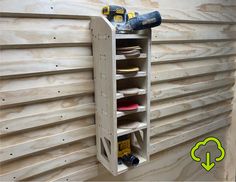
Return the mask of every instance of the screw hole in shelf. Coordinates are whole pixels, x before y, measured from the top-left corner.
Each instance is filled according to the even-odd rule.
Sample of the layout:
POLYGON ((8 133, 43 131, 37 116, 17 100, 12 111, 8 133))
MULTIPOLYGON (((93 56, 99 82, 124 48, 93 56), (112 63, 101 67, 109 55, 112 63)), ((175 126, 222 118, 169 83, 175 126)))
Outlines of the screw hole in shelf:
POLYGON ((4 129, 8 130, 10 128, 7 127, 4 129))
POLYGON ((2 100, 3 101, 5 101, 4 97, 2 100))
POLYGON ((49 8, 53 9, 55 8, 51 7, 49 8))
POLYGON ((60 93, 60 91, 57 92, 60 93))
POLYGON ((10 153, 11 157, 13 154, 14 153, 10 153))

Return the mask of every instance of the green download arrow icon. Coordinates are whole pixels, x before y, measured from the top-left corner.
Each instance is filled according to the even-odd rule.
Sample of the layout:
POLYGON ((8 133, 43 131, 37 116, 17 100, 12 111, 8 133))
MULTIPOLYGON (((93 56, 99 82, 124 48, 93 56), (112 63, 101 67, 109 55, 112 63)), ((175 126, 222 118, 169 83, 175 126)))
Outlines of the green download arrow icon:
POLYGON ((217 148, 220 152, 221 153, 220 156, 216 157, 214 162, 210 162, 213 161, 214 161, 214 159, 211 159, 211 155, 209 151, 208 153, 207 151, 206 156, 205 162, 202 162, 201 165, 208 173, 215 165, 215 161, 216 162, 219 162, 223 160, 225 156, 225 150, 222 145, 219 139, 218 139, 214 137, 209 137, 207 138, 206 138, 202 141, 197 142, 193 148, 191 149, 190 153, 191 157, 194 161, 199 162, 204 161, 204 159, 199 158, 201 157, 196 156, 195 152, 201 147, 199 146, 206 146, 208 142, 215 142, 217 146, 217 148))
POLYGON ((209 152, 207 152, 206 155, 206 162, 204 163, 203 161, 201 164, 203 168, 207 171, 210 171, 215 165, 215 164, 213 161, 211 164, 211 157, 209 152))

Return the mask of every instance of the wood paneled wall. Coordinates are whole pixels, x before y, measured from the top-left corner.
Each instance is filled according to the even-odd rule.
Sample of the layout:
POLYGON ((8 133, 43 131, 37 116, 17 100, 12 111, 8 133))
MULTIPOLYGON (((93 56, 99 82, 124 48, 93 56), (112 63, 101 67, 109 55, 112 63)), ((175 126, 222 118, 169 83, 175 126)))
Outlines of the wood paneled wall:
MULTIPOLYGON (((163 17, 163 24, 153 30, 152 41, 152 80, 151 125, 151 160, 148 164, 117 177, 111 176, 96 160, 94 104, 93 63, 89 25, 89 16, 100 15, 101 7, 108 1, 98 0, 25 0, 20 2, 16 0, 0 0, 0 9, 1 13, 0 26, 1 32, 0 41, 1 51, 0 74, 1 79, 0 84, 0 127, 1 141, 0 145, 1 163, 0 177, 2 181, 23 180, 62 181, 85 180, 204 180, 232 180, 234 175, 227 170, 228 161, 233 154, 231 150, 226 161, 219 164, 211 173, 207 173, 197 164, 192 161, 189 155, 189 151, 194 143, 202 138, 197 137, 212 135, 220 138, 227 147, 228 128, 231 118, 235 64, 236 46, 236 2, 232 0, 180 0, 152 0, 124 1, 114 0, 109 3, 124 5, 130 10, 146 12, 156 9, 160 10, 163 17)), ((210 146, 200 150, 203 156, 205 149, 216 154, 214 146, 210 146)))

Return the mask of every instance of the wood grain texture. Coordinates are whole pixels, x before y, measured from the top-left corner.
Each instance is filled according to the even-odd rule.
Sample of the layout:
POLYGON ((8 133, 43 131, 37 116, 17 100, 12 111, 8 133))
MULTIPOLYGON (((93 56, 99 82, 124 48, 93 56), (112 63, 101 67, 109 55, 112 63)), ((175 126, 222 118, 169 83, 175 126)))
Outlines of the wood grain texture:
POLYGON ((71 119, 76 119, 88 116, 94 114, 94 104, 85 104, 80 106, 72 107, 68 108, 54 111, 41 113, 23 117, 21 118, 17 118, 5 120, 0 121, 1 130, 0 134, 7 134, 28 129, 31 129, 35 127, 42 127, 42 126, 54 124, 64 122, 71 119), (20 121, 21 125, 17 125, 20 121))
POLYGON ((231 118, 227 118, 223 117, 224 118, 220 120, 216 120, 215 118, 209 123, 204 124, 200 123, 196 126, 192 126, 184 128, 186 130, 183 130, 178 133, 179 131, 175 131, 171 133, 167 133, 166 137, 164 133, 163 136, 159 137, 156 139, 151 140, 151 152, 152 154, 168 148, 170 148, 181 143, 189 140, 196 137, 200 136, 207 131, 208 132, 214 131, 215 130, 226 126, 230 124, 231 118))
MULTIPOLYGON (((105 170, 96 160, 95 131, 94 119, 95 107, 94 96, 93 55, 91 47, 91 37, 89 29, 90 16, 100 15, 101 7, 107 2, 90 0, 59 0, 55 1, 39 0, 25 0, 20 3, 15 0, 0 0, 0 35, 1 54, 0 59, 0 133, 1 137, 0 152, 1 156, 0 175, 0 181, 17 181, 22 180, 45 181, 82 181, 86 180, 103 181, 120 181, 124 180, 137 181, 176 180, 181 181, 192 180, 203 181, 210 180, 217 181, 234 180, 235 174, 233 167, 234 148, 230 148, 234 142, 235 110, 231 113, 234 104, 232 100, 235 92, 232 88, 234 81, 236 46, 235 35, 236 5, 235 1, 211 0, 180 0, 148 0, 128 1, 111 0, 111 4, 126 6, 128 10, 134 10, 142 13, 154 10, 159 10, 163 18, 162 26, 153 29, 152 36, 152 74, 151 131, 151 160, 147 165, 133 169, 127 173, 114 177, 105 170), (190 148, 198 141, 202 140, 207 136, 214 136, 220 138, 228 154, 223 163, 219 163, 212 173, 207 175, 189 156, 190 148), (228 128, 232 117, 232 123, 228 128)), ((201 150, 202 157, 208 149, 216 155, 215 148, 212 144, 201 150)))
MULTIPOLYGON (((18 19, 16 18, 12 19, 8 18, 1 18, 0 20, 1 34, 7 36, 1 36, 0 42, 0 46, 3 48, 19 47, 36 46, 36 45, 41 47, 46 46, 60 46, 68 44, 72 45, 76 44, 77 47, 80 44, 91 44, 91 37, 90 32, 88 29, 89 20, 77 20, 77 22, 74 20, 69 20, 66 24, 62 25, 62 20, 53 21, 49 19, 42 19, 42 21, 37 20, 35 21, 31 18, 22 18, 18 19), (74 22, 75 26, 71 26, 74 22), (31 27, 27 29, 23 27, 31 27), (50 24, 50 27, 45 25, 50 24), (67 35, 65 39, 65 35, 67 35)), ((235 34, 236 30, 235 25, 199 24, 191 24, 181 23, 177 24, 169 23, 163 23, 161 27, 154 28, 152 35, 153 39, 151 40, 155 43, 169 43, 171 40, 171 43, 176 42, 196 42, 223 41, 232 40, 236 39, 235 34)))
POLYGON ((223 113, 230 112, 232 109, 232 105, 225 105, 227 106, 219 107, 216 109, 200 113, 194 113, 194 115, 191 115, 187 117, 186 116, 178 121, 175 116, 175 120, 168 118, 161 121, 163 122, 156 122, 151 129, 151 136, 158 135, 176 129, 193 124, 197 123, 212 117, 223 113))
POLYGON ((40 162, 35 165, 28 166, 12 172, 1 176, 1 180, 8 181, 12 180, 12 176, 13 176, 18 180, 31 177, 40 173, 42 173, 55 168, 63 166, 68 163, 72 163, 95 155, 96 153, 96 147, 94 146, 93 146, 80 150, 74 152, 63 156, 47 160, 47 161, 40 162))
POLYGON ((12 159, 29 154, 50 148, 60 145, 62 145, 66 142, 67 143, 89 137, 94 136, 95 132, 95 126, 93 125, 91 126, 85 127, 67 132, 58 134, 57 135, 49 136, 30 141, 31 142, 22 143, 4 148, 1 149, 1 162, 12 159))
MULTIPOLYGON (((118 4, 125 6, 130 10, 135 10, 141 12, 146 12, 152 10, 159 9, 162 15, 164 20, 168 21, 173 20, 189 21, 220 22, 235 22, 235 15, 234 11, 236 7, 231 5, 235 3, 233 2, 235 1, 225 2, 218 0, 207 0, 210 2, 203 3, 199 0, 195 2, 193 0, 190 2, 186 0, 180 3, 176 1, 170 4, 162 0, 151 2, 153 1, 145 1, 141 0, 134 4, 131 2, 121 2, 117 0, 110 1, 111 4, 118 4), (192 6, 186 6, 189 2, 192 6), (180 4, 177 7, 176 4, 180 4)), ((91 0, 90 1, 80 0, 79 1, 71 0, 65 2, 61 1, 50 2, 45 0, 41 0, 36 3, 36 2, 32 0, 28 0, 16 7, 10 5, 17 3, 16 0, 6 1, 8 0, 2 0, 0 5, 2 14, 10 16, 12 14, 28 14, 30 15, 35 14, 40 15, 45 14, 49 16, 53 15, 86 16, 92 16, 100 14, 100 10, 102 6, 106 5, 107 2, 101 1, 97 1, 95 2, 91 0)))
POLYGON ((223 41, 221 42, 216 42, 194 43, 187 43, 175 44, 171 43, 167 44, 153 44, 152 47, 152 64, 158 64, 172 62, 190 61, 195 60, 204 59, 215 58, 224 57, 228 56, 235 55, 236 49, 234 45, 235 43, 232 41, 223 41))
POLYGON ((75 83, 67 85, 62 85, 49 87, 45 87, 33 88, 21 90, 2 92, 1 95, 1 107, 9 107, 12 105, 24 104, 34 102, 46 100, 50 99, 54 99, 60 97, 65 97, 84 94, 88 94, 93 92, 93 84, 92 80, 87 82, 83 82, 75 83), (26 95, 23 97, 21 96, 26 95))

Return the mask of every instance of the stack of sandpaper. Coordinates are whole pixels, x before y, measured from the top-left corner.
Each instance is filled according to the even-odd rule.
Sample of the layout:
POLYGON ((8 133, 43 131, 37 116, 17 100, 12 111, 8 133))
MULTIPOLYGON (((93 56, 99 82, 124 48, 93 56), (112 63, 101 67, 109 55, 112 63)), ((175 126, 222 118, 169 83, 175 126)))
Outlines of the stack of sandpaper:
POLYGON ((136 58, 134 57, 139 57, 141 52, 141 49, 143 49, 139 46, 131 46, 127 47, 121 47, 117 48, 117 55, 125 55, 127 57, 132 57, 136 58))

